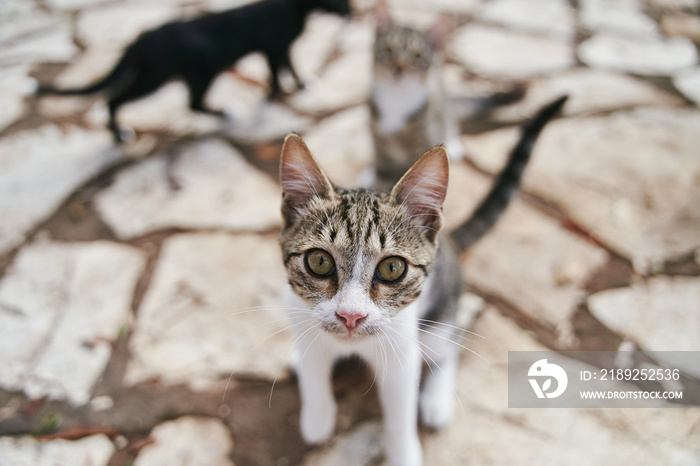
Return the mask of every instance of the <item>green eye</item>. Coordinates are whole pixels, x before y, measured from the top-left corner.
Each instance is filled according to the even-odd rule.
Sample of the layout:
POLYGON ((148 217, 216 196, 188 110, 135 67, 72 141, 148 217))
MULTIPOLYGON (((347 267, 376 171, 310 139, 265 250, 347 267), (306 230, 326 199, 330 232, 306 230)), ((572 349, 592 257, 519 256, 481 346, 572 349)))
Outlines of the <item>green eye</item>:
POLYGON ((335 270, 335 263, 331 255, 326 251, 319 249, 313 249, 306 254, 306 266, 308 271, 313 275, 322 278, 329 277, 335 270))
POLYGON ((385 282, 394 282, 400 280, 404 275, 407 267, 404 259, 394 256, 393 257, 389 257, 382 260, 377 267, 376 271, 380 279, 385 282))

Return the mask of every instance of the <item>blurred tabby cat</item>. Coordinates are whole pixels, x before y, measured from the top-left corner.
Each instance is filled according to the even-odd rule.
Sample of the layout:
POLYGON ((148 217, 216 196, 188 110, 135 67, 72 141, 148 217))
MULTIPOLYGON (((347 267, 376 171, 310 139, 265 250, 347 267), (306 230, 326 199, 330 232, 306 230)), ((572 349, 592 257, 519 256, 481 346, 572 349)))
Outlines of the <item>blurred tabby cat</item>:
POLYGON ((447 39, 453 28, 452 19, 446 15, 441 16, 426 33, 397 23, 392 19, 387 4, 381 0, 375 6, 376 28, 372 89, 370 99, 371 123, 375 154, 375 163, 371 174, 364 174, 361 184, 379 189, 389 189, 417 160, 426 149, 438 144, 445 144, 450 158, 454 160, 463 157, 463 148, 459 139, 460 127, 460 118, 489 110, 496 106, 508 104, 522 97, 525 88, 516 86, 513 90, 482 98, 455 98, 447 95, 442 79, 444 54, 447 39))
POLYGON ((400 179, 389 192, 341 189, 332 184, 299 136, 289 135, 281 151, 280 176, 283 189, 281 247, 289 282, 285 295, 288 314, 297 335, 296 343, 300 359, 297 370, 302 403, 300 425, 303 438, 310 443, 324 442, 332 435, 335 426, 336 408, 330 377, 333 364, 338 357, 354 354, 361 356, 373 367, 384 412, 385 454, 391 466, 415 466, 423 464, 417 429, 418 411, 423 424, 435 428, 443 427, 452 417, 454 399, 454 380, 458 362, 455 320, 461 284, 458 256, 495 224, 517 188, 534 143, 545 124, 558 112, 566 98, 561 98, 546 107, 526 126, 503 171, 490 192, 470 219, 450 234, 437 237, 442 225, 442 206, 448 183, 448 160, 444 147, 437 146, 427 151, 400 179), (430 366, 419 394, 422 358, 430 366))
POLYGON ((223 112, 210 109, 204 103, 206 93, 216 76, 244 56, 253 52, 261 52, 265 55, 271 69, 270 88, 270 97, 281 93, 278 77, 279 71, 286 68, 290 70, 298 87, 304 87, 290 61, 289 50, 293 41, 302 32, 306 17, 313 11, 318 10, 344 15, 350 14, 349 0, 266 0, 246 6, 207 15, 191 20, 173 22, 142 34, 129 46, 116 66, 105 78, 90 86, 79 89, 59 89, 48 86, 40 86, 38 94, 85 95, 105 90, 109 93, 109 127, 118 143, 123 138, 116 121, 116 111, 124 104, 150 94, 171 79, 183 79, 187 85, 190 95, 190 109, 221 116, 223 112))

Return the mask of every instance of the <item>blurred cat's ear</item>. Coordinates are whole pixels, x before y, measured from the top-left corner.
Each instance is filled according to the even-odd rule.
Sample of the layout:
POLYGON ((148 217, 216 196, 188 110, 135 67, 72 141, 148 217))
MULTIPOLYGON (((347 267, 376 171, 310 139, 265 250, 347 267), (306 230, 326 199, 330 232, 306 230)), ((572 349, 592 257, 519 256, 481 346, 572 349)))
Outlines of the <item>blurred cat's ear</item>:
POLYGON ((376 27, 377 31, 385 31, 389 29, 393 26, 393 22, 390 13, 389 8, 385 0, 378 0, 374 8, 374 13, 376 21, 376 27))
POLYGON ((440 50, 444 50, 446 44, 448 39, 455 27, 455 22, 453 17, 448 14, 442 14, 434 25, 428 30, 428 35, 435 46, 440 50))
POLYGON ((295 134, 290 134, 285 140, 282 150, 280 164, 280 177, 283 193, 282 213, 287 225, 293 223, 299 210, 305 208, 317 197, 328 198, 333 195, 334 189, 331 183, 316 161, 301 137, 295 134))
POLYGON ((428 151, 408 170, 391 191, 391 198, 396 204, 406 206, 413 225, 424 227, 428 228, 427 235, 433 240, 442 225, 442 207, 446 194, 449 175, 449 164, 446 149, 442 146, 436 146, 428 151))

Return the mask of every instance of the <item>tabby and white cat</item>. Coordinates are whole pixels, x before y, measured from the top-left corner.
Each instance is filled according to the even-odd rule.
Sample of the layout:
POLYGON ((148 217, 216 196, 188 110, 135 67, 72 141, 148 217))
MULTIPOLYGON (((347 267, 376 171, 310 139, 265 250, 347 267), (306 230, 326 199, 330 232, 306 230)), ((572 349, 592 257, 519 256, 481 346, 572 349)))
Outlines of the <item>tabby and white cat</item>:
POLYGON ((289 316, 297 333, 297 348, 300 358, 297 369, 302 404, 300 421, 302 436, 308 443, 321 443, 331 436, 335 427, 336 407, 330 378, 334 360, 345 355, 359 355, 374 368, 384 413, 385 451, 389 464, 396 466, 421 465, 422 455, 417 430, 418 410, 423 424, 437 428, 446 424, 452 416, 454 397, 453 385, 458 362, 458 347, 452 340, 461 282, 458 255, 489 229, 504 210, 518 184, 534 143, 544 125, 555 115, 566 99, 561 98, 546 107, 527 125, 504 170, 485 199, 470 220, 449 235, 438 236, 442 223, 442 206, 447 187, 449 166, 445 147, 436 146, 425 153, 388 192, 340 189, 332 184, 298 135, 289 135, 282 148, 280 174, 283 189, 281 247, 289 285, 284 296, 289 316), (432 366, 419 393, 422 357, 432 366))
POLYGON ((385 3, 381 0, 375 8, 376 26, 372 88, 370 96, 371 124, 375 153, 374 176, 366 176, 363 184, 379 189, 388 189, 415 163, 426 148, 445 143, 451 158, 456 159, 461 158, 463 150, 459 140, 458 120, 454 114, 454 109, 446 96, 442 80, 443 51, 447 37, 452 28, 449 16, 442 16, 430 30, 423 32, 394 22, 385 3))

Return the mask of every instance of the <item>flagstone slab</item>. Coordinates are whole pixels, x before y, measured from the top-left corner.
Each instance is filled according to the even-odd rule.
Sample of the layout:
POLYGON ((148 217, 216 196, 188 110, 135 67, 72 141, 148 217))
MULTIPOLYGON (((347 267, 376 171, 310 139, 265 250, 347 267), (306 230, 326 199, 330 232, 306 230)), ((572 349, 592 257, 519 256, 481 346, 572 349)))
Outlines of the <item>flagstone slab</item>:
POLYGON ((361 174, 372 164, 374 151, 370 128, 370 118, 369 109, 363 105, 346 110, 324 119, 304 135, 304 140, 328 176, 335 184, 347 188, 355 188, 361 185, 361 174))
MULTIPOLYGON (((637 343, 642 349, 650 351, 700 351, 700 278, 680 277, 654 277, 645 282, 628 287, 602 291, 588 297, 588 306, 592 314, 606 326, 617 333, 637 343)), ((681 368, 700 379, 700 368, 692 366, 681 368)), ((669 356, 664 362, 672 365, 684 363, 669 356)), ((665 356, 659 352, 660 358, 665 356)))
POLYGON ((281 375, 291 350, 291 330, 281 303, 282 292, 287 282, 276 237, 247 234, 232 235, 221 233, 205 234, 183 234, 170 237, 164 244, 149 288, 138 311, 135 331, 130 342, 131 359, 126 370, 125 383, 131 385, 155 379, 167 385, 184 384, 196 390, 223 389, 230 376, 255 376, 271 380, 281 375))
POLYGON ((28 75, 28 67, 24 66, 18 66, 5 69, 0 69, 0 132, 21 117, 25 110, 24 97, 28 75))
POLYGON ((658 36, 658 28, 655 21, 644 13, 644 3, 639 0, 582 0, 580 4, 580 16, 583 27, 590 31, 606 31, 622 35, 641 36, 658 36))
POLYGON ((191 416, 186 416, 157 425, 151 432, 150 437, 153 441, 142 449, 134 462, 134 466, 171 466, 175 465, 200 466, 235 466, 229 457, 234 447, 230 432, 221 420, 217 419, 191 416))
POLYGON ((11 466, 38 466, 73 465, 107 466, 116 449, 110 440, 105 435, 94 435, 79 440, 71 441, 60 439, 48 441, 39 441, 31 437, 26 436, 17 438, 11 437, 0 437, 0 464, 11 466))
POLYGON ((35 20, 34 18, 19 18, 16 25, 9 27, 10 31, 6 33, 4 41, 0 35, 0 65, 8 65, 31 64, 43 62, 57 63, 70 61, 78 52, 78 48, 73 42, 71 35, 71 23, 65 20, 59 21, 47 18, 35 20))
POLYGON ((51 124, 37 129, 19 132, 0 140, 0 216, 3 220, 0 224, 0 254, 14 248, 25 240, 25 235, 52 214, 76 188, 108 166, 119 160, 119 152, 113 148, 111 136, 105 131, 87 131, 74 126, 57 127, 51 124))
POLYGON ((568 39, 575 35, 575 11, 568 2, 561 0, 497 0, 484 3, 477 15, 480 20, 501 25, 514 30, 544 34, 550 36, 568 39))
POLYGON ((546 76, 532 81, 524 98, 515 104, 494 111, 495 118, 503 121, 520 122, 525 118, 533 115, 546 104, 563 95, 568 95, 569 98, 562 110, 562 115, 574 115, 595 113, 640 106, 679 106, 683 103, 682 99, 663 90, 644 80, 609 71, 581 68, 578 68, 546 76))
POLYGON ((573 47, 569 42, 545 37, 533 36, 484 25, 472 24, 457 30, 450 46, 449 55, 463 65, 471 72, 491 77, 506 78, 527 78, 564 69, 574 65, 573 47))
POLYGON ((641 37, 630 38, 607 33, 599 33, 582 43, 578 48, 578 56, 581 61, 591 67, 650 76, 669 76, 685 68, 696 65, 698 61, 698 54, 693 42, 686 38, 680 37, 667 38, 641 37))
MULTIPOLYGON (((700 112, 687 108, 640 108, 633 110, 616 112, 607 116, 567 119, 550 123, 541 136, 523 181, 525 188, 553 201, 582 226, 619 254, 629 259, 638 271, 646 273, 656 264, 693 251, 700 246, 700 207, 695 200, 700 198, 700 188, 697 182, 700 164, 696 149, 700 146, 700 112)), ((481 135, 464 141, 470 156, 488 170, 502 166, 504 149, 511 146, 518 137, 518 130, 506 129, 481 135)))
POLYGON ((153 29, 170 21, 178 19, 179 15, 177 9, 171 5, 149 2, 128 1, 85 10, 79 14, 76 24, 77 37, 89 48, 97 46, 122 50, 138 37, 140 33, 153 29))
POLYGON ((688 98, 693 101, 696 105, 700 106, 700 67, 696 67, 690 69, 684 70, 673 77, 673 81, 676 87, 688 98))
POLYGON ((73 405, 84 405, 90 400, 92 388, 102 373, 110 357, 112 348, 110 344, 129 321, 132 293, 145 263, 144 254, 133 248, 107 242, 69 243, 40 242, 23 248, 0 283, 0 363, 4 369, 0 373, 0 386, 8 390, 23 391, 32 399, 48 395, 52 399, 67 400, 73 405))
POLYGON ((97 196, 95 204, 99 213, 120 238, 130 238, 169 228, 216 228, 246 231, 267 230, 279 225, 281 196, 279 188, 270 178, 252 166, 234 149, 225 142, 215 139, 205 139, 179 148, 170 153, 162 152, 121 171, 112 185, 97 196))
POLYGON ((557 329, 567 323, 578 302, 585 296, 583 286, 591 275, 606 263, 608 255, 605 251, 587 242, 561 227, 557 222, 528 206, 516 198, 493 229, 472 248, 462 266, 466 282, 482 292, 493 295, 519 309, 532 319, 557 329))

